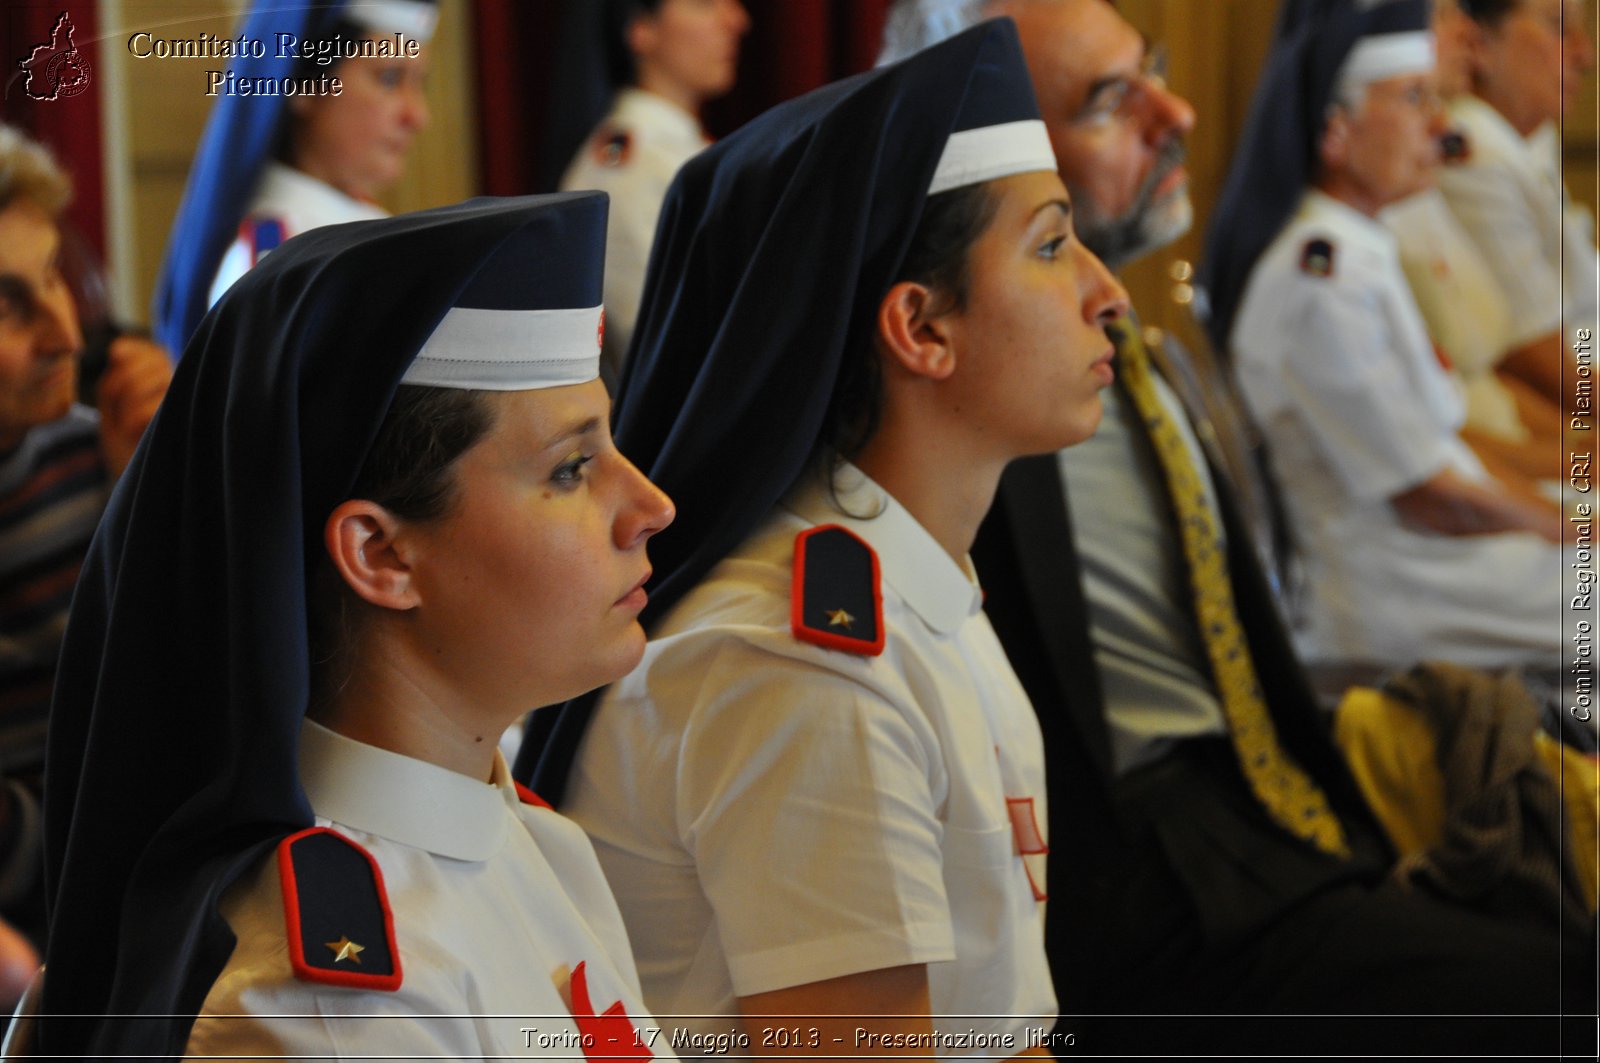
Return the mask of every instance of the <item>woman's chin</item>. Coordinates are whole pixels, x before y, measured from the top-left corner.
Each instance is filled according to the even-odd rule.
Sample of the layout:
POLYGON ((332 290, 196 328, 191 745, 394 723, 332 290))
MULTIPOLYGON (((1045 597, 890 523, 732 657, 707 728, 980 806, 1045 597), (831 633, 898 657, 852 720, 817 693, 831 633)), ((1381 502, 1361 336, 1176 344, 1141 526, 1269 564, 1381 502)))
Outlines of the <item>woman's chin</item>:
POLYGON ((1102 420, 1104 412, 1102 393, 1097 392, 1091 401, 1080 408, 1071 419, 1061 425, 1057 434, 1051 443, 1040 448, 1039 453, 1052 453, 1085 442, 1095 434, 1102 420))
POLYGON ((626 630, 619 635, 613 648, 604 654, 596 653, 593 658, 596 665, 591 677, 583 687, 565 696, 571 698, 608 685, 630 674, 639 664, 643 657, 646 646, 646 634, 635 618, 629 622, 626 630))

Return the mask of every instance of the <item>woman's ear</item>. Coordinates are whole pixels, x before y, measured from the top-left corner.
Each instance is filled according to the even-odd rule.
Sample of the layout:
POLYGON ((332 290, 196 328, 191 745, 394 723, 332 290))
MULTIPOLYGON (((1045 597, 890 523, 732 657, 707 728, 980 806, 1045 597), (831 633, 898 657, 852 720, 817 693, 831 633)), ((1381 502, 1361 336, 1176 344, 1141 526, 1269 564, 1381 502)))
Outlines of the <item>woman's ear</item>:
POLYGON ((402 528, 400 520, 383 507, 369 500, 351 498, 337 506, 327 519, 324 530, 325 547, 339 575, 357 596, 372 605, 387 609, 408 610, 420 604, 406 552, 397 541, 402 528))
POLYGON ((1350 133, 1350 119, 1348 111, 1342 105, 1331 108, 1319 142, 1318 154, 1321 173, 1341 171, 1348 158, 1348 149, 1350 133))
POLYGON ((1453 17, 1451 21, 1460 24, 1455 37, 1457 45, 1466 57, 1469 80, 1475 88, 1481 83, 1484 71, 1489 64, 1487 52, 1491 42, 1491 31, 1480 23, 1462 13, 1458 13, 1458 17, 1453 17))
POLYGON ((658 46, 657 22, 655 16, 641 11, 628 20, 624 32, 624 41, 627 48, 636 58, 652 56, 658 46))
POLYGON ((937 310, 935 293, 925 285, 915 282, 903 281, 893 286, 881 301, 877 317, 878 339, 887 355, 909 373, 934 380, 945 380, 955 371, 956 354, 947 314, 937 310))

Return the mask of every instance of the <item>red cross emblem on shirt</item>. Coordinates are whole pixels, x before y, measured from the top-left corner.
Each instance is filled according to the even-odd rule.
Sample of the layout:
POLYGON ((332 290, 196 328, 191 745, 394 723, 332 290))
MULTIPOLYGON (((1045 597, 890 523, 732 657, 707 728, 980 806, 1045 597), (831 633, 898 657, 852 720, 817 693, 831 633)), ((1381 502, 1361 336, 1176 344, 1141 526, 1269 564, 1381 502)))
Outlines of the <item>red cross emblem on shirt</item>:
POLYGON ((1045 858, 1050 851, 1038 825, 1034 797, 1006 798, 1012 824, 1015 848, 1018 855, 1022 860, 1035 901, 1044 902, 1048 897, 1045 887, 1045 858))
POLYGON ((592 1062, 602 1060, 649 1060, 654 1056, 642 1042, 620 999, 603 1013, 596 1015, 588 994, 586 963, 579 963, 572 973, 570 984, 573 1016, 583 1040, 585 1059, 592 1062))

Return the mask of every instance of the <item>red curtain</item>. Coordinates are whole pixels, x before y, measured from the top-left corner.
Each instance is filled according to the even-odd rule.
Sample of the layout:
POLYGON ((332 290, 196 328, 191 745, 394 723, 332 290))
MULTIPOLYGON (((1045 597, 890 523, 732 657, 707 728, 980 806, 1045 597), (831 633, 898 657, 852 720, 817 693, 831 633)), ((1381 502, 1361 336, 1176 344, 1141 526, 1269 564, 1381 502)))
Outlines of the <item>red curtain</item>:
POLYGON ((66 216, 69 224, 87 240, 96 255, 103 260, 105 250, 100 89, 94 67, 100 62, 98 5, 88 0, 26 0, 4 0, 0 5, 0 120, 20 128, 49 147, 74 180, 75 196, 66 216), (45 100, 30 98, 19 64, 30 57, 35 46, 51 42, 52 30, 63 11, 69 13, 74 29, 71 39, 87 59, 89 82, 87 89, 74 96, 45 100))
MULTIPOLYGON (((706 127, 713 136, 722 136, 777 103, 844 76, 870 68, 875 58, 890 0, 744 0, 751 17, 751 29, 742 49, 738 83, 732 94, 707 108, 706 127)), ((536 187, 544 119, 553 104, 549 76, 560 19, 560 0, 475 0, 481 168, 484 192, 501 196, 548 190, 536 187)))

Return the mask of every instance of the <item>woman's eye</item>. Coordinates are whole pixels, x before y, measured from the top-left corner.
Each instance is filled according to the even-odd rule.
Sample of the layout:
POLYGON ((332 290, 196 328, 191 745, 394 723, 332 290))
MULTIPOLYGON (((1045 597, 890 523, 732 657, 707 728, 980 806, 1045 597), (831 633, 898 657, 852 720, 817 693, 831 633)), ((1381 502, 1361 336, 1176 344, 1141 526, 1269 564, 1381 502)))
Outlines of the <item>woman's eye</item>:
POLYGON ((583 469, 592 459, 592 455, 578 455, 564 462, 555 469, 551 477, 552 482, 565 486, 575 485, 582 482, 585 478, 583 469))
POLYGON ((1052 238, 1041 246, 1038 250, 1038 256, 1044 259, 1051 260, 1058 258, 1067 241, 1067 237, 1063 235, 1052 238))
POLYGON ((27 323, 32 318, 36 305, 29 286, 18 278, 11 275, 0 275, 0 322, 19 325, 27 323))
POLYGON ((404 74, 400 68, 391 66, 385 68, 378 73, 379 84, 386 89, 397 89, 402 85, 404 74))

